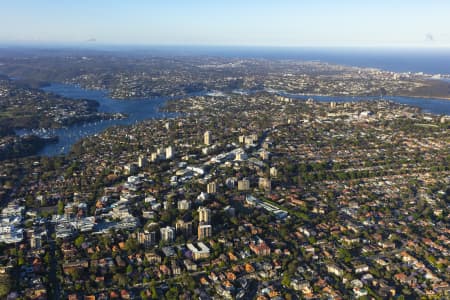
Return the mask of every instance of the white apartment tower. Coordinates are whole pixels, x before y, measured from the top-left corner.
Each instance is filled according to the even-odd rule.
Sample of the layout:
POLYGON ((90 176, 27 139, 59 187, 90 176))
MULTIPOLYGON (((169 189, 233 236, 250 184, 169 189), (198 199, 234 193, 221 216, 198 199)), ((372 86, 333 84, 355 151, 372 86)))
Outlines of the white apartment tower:
POLYGON ((211 220, 211 213, 210 209, 209 209, 205 207, 200 207, 198 208, 199 218, 199 223, 210 224, 211 220))
POLYGON ((212 141, 212 140, 211 132, 210 131, 206 131, 204 134, 204 144, 207 145, 211 145, 212 141))
POLYGON ((216 184, 215 182, 211 182, 207 184, 207 193, 210 194, 215 194, 216 192, 216 184))
POLYGON ((174 240, 175 238, 175 228, 168 226, 167 227, 161 228, 160 231, 161 235, 161 239, 164 241, 170 242, 174 240))

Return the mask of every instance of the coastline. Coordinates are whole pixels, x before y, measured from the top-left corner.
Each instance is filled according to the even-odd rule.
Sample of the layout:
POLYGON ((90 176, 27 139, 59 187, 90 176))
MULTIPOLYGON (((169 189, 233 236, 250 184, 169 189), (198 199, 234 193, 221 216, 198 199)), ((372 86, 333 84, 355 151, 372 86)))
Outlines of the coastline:
MULTIPOLYGON (((275 94, 278 94, 288 96, 294 96, 315 97, 329 97, 356 98, 354 99, 361 98, 382 98, 378 95, 347 95, 325 94, 299 94, 291 93, 284 91, 275 91, 275 94)), ((382 97, 405 97, 421 99, 434 100, 450 100, 450 95, 449 97, 429 96, 414 95, 402 94, 398 94, 394 95, 386 95, 382 97)))
POLYGON ((450 97, 439 97, 431 96, 411 95, 392 95, 392 97, 404 97, 417 98, 421 99, 436 100, 450 100, 450 97))

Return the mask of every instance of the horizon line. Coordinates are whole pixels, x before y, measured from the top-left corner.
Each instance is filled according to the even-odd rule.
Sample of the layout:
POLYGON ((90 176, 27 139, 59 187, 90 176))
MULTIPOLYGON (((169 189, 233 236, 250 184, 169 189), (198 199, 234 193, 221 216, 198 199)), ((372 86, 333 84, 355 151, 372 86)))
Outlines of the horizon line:
POLYGON ((308 48, 362 48, 382 48, 405 49, 450 49, 450 44, 319 44, 280 45, 256 44, 215 44, 193 43, 116 43, 95 41, 65 42, 41 41, 0 41, 0 47, 36 48, 91 48, 105 47, 118 48, 123 47, 132 48, 161 47, 170 47, 175 48, 179 47, 206 48, 210 47, 225 48, 281 48, 285 49, 308 48))

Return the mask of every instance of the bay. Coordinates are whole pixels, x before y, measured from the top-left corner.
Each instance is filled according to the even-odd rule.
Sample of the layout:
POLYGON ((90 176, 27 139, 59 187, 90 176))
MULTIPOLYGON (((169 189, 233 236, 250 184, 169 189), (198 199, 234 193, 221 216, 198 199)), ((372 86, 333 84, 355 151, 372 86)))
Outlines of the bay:
MULTIPOLYGON (((87 90, 75 85, 71 85, 58 83, 54 83, 49 86, 44 88, 45 92, 49 92, 73 99, 87 99, 96 100, 99 104, 98 110, 101 112, 112 113, 121 113, 127 115, 127 118, 123 119, 102 120, 100 121, 74 125, 69 127, 45 130, 42 134, 49 135, 57 135, 60 140, 56 143, 46 145, 37 155, 52 156, 68 153, 72 145, 85 137, 100 133, 109 127, 117 125, 129 125, 149 119, 175 118, 178 114, 163 112, 159 109, 165 104, 168 99, 178 99, 183 97, 160 97, 148 99, 135 99, 119 100, 110 98, 106 91, 94 90, 87 90)), ((442 115, 450 115, 450 100, 406 97, 384 97, 385 100, 391 100, 398 103, 419 107, 424 112, 442 115)), ((280 92, 279 94, 299 99, 306 99, 310 97, 317 101, 328 102, 348 102, 379 99, 379 97, 352 97, 330 96, 315 96, 286 94, 280 92)), ((187 96, 202 95, 206 94, 206 92, 193 94, 187 96)), ((22 130, 18 134, 30 133, 22 130)))
MULTIPOLYGON (((110 98, 105 91, 95 90, 87 90, 75 85, 71 85, 58 83, 54 83, 49 86, 42 89, 43 90, 66 97, 74 99, 88 99, 97 101, 99 104, 98 111, 109 113, 121 113, 126 115, 127 117, 123 119, 99 120, 99 121, 73 125, 72 126, 35 132, 39 135, 55 135, 59 137, 58 142, 46 145, 37 155, 52 156, 68 153, 72 145, 84 137, 100 133, 109 127, 117 125, 130 125, 144 120, 151 119, 173 118, 178 114, 159 111, 160 109, 168 99, 172 99, 177 97, 158 97, 147 99, 118 100, 110 98)), ((18 130, 18 134, 30 133, 30 130, 18 130)))

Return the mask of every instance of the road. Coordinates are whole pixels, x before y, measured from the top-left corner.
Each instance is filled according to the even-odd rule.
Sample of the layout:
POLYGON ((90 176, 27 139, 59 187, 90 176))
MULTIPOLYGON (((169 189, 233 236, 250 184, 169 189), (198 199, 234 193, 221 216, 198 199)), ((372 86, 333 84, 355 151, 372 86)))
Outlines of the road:
POLYGON ((57 268, 56 247, 55 240, 51 238, 55 232, 55 228, 53 223, 47 221, 46 224, 48 240, 49 248, 50 262, 49 269, 49 273, 50 295, 49 293, 50 298, 57 300, 61 298, 60 284, 57 277, 57 268))

